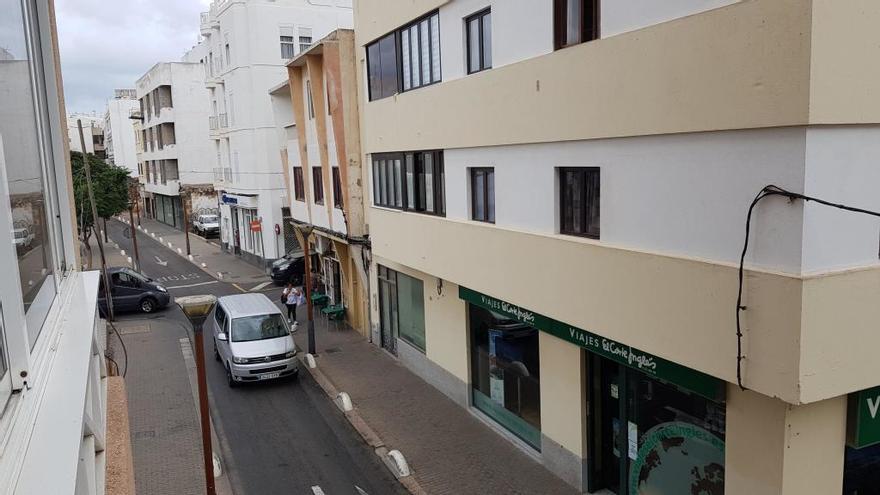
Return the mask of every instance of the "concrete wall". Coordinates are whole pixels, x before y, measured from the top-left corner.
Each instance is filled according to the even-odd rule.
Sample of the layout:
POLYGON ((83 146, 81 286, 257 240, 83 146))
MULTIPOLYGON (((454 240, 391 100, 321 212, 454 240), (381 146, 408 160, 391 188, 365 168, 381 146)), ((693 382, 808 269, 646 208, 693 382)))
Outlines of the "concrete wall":
POLYGON ((132 176, 137 176, 137 164, 136 147, 134 125, 135 120, 130 118, 131 111, 139 110, 138 101, 133 99, 114 99, 108 101, 105 122, 105 138, 109 159, 112 146, 113 163, 130 171, 132 176))

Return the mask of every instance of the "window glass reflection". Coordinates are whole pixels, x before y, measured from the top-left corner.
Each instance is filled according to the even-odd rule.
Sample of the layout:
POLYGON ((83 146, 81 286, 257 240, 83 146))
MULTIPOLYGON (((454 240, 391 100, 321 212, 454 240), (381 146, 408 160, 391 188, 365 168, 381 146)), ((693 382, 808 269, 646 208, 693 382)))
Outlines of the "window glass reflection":
POLYGON ((30 60, 21 2, 17 0, 0 0, 0 44, 0 137, 3 143, 0 156, 7 175, 13 224, 12 240, 18 260, 21 289, 28 318, 28 328, 31 345, 35 342, 55 289, 51 276, 54 264, 49 233, 48 197, 44 191, 43 162, 45 154, 36 109, 38 105, 34 98, 35 81, 31 78, 32 64, 39 69, 39 61, 30 60))

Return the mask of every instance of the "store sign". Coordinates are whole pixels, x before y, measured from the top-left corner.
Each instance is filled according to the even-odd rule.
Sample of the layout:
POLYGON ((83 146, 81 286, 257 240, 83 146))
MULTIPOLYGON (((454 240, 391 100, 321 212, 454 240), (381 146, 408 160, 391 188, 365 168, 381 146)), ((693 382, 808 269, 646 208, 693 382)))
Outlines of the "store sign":
POLYGON ((850 394, 848 405, 848 444, 855 448, 862 448, 880 443, 880 387, 873 388, 850 394))
POLYGON ((539 330, 580 346, 594 353, 661 379, 671 382, 714 401, 724 400, 725 394, 725 384, 722 380, 642 351, 632 347, 572 326, 526 309, 460 286, 459 297, 463 300, 529 325, 539 330))
POLYGON ((230 196, 226 194, 222 194, 221 199, 224 204, 233 205, 237 205, 238 203, 238 199, 234 197, 230 196))
POLYGON ((252 220, 250 223, 250 230, 253 232, 261 232, 261 224, 260 220, 252 220))

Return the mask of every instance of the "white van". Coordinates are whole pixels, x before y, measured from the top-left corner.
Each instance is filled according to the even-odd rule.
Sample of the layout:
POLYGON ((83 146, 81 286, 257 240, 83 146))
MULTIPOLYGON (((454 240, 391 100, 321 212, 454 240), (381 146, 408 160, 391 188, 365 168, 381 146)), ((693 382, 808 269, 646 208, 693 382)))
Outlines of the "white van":
POLYGON ((224 365, 229 386, 234 387, 240 383, 268 380, 296 375, 298 371, 295 346, 290 327, 278 307, 262 294, 240 294, 220 297, 209 320, 212 330, 215 359, 224 365))

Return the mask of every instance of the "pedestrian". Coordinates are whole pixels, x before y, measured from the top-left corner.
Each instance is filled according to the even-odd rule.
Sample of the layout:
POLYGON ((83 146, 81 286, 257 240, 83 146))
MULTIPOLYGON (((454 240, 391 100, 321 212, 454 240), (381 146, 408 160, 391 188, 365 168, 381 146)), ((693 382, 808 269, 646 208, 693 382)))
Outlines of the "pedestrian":
POLYGON ((287 294, 285 303, 287 310, 288 323, 293 323, 296 319, 296 310, 298 301, 297 290, 291 287, 287 294))
POLYGON ((288 283, 283 290, 280 297, 281 303, 286 305, 287 303, 287 297, 289 293, 293 291, 293 285, 292 283, 288 283))

